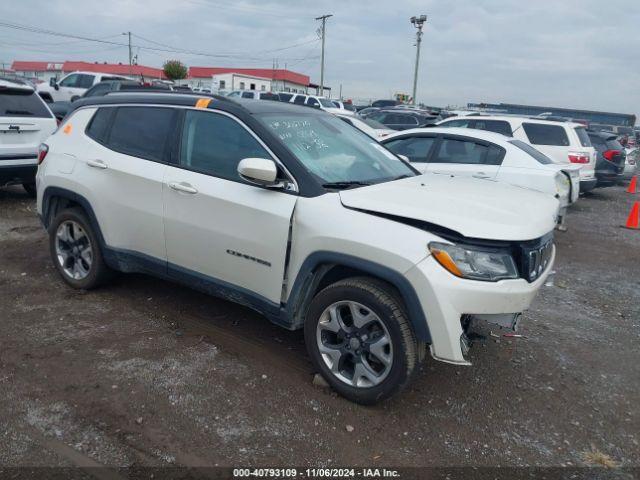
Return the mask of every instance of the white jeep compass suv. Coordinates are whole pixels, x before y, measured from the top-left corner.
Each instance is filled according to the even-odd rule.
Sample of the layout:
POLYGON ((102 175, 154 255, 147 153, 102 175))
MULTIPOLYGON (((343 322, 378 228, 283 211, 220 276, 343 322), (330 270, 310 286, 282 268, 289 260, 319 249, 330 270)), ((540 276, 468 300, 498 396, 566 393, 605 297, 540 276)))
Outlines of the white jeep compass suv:
POLYGON ((48 139, 37 176, 38 212, 49 233, 52 261, 64 280, 74 288, 92 289, 108 280, 114 271, 150 273, 256 309, 272 321, 288 329, 302 329, 313 364, 335 390, 353 401, 368 404, 384 399, 405 386, 429 347, 435 359, 467 366, 468 332, 476 321, 488 321, 513 329, 552 269, 555 253, 552 238, 559 202, 549 195, 474 179, 424 175, 371 138, 332 115, 279 102, 260 102, 164 93, 117 93, 78 101, 58 131, 48 139))

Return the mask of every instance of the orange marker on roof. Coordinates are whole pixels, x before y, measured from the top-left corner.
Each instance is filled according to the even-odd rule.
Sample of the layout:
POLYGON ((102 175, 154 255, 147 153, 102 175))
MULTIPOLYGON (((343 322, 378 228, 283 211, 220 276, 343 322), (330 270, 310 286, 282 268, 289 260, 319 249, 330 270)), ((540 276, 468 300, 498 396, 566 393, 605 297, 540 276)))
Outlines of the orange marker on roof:
POLYGON ((207 108, 210 103, 212 99, 208 98, 200 98, 202 99, 198 99, 195 105, 196 108, 202 109, 207 108))

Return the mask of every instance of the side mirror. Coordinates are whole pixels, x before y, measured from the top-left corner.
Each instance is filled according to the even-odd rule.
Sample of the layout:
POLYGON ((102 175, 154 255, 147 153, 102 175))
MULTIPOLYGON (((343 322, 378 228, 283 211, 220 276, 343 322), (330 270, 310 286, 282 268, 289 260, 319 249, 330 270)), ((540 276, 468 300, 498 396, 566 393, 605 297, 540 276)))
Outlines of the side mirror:
POLYGON ((321 104, 314 104, 313 103, 312 108, 319 109, 321 108, 320 105, 321 104))
POLYGON ((268 187, 275 187, 279 186, 279 182, 277 182, 277 168, 275 163, 273 160, 260 158, 245 158, 239 162, 237 169, 240 176, 248 182, 268 187))
POLYGON ((55 87, 57 84, 56 80, 53 76, 51 79, 50 77, 49 84, 51 87, 55 87))
POLYGON ((71 97, 70 101, 73 102, 74 102, 80 99, 80 96, 75 95, 71 97))

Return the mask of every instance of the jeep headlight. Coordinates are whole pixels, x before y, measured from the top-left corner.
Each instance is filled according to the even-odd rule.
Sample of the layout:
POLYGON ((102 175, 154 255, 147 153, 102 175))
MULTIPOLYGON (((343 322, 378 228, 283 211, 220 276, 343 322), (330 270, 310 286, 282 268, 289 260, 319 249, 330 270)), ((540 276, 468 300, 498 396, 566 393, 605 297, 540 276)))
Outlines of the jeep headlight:
POLYGON ((431 242, 428 247, 435 259, 449 272, 459 277, 476 280, 489 281, 497 281, 503 279, 512 279, 519 278, 519 274, 512 256, 508 252, 473 246, 448 244, 436 242, 431 242))
POLYGON ((555 177, 556 190, 557 194, 561 197, 568 196, 570 191, 571 186, 570 185, 570 181, 564 173, 557 173, 555 177))

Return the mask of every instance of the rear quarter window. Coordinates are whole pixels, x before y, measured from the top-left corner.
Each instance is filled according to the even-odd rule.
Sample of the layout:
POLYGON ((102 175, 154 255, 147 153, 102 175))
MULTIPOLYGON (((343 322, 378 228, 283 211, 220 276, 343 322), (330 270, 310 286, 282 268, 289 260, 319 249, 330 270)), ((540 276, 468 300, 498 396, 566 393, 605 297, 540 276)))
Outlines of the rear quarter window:
POLYGON ((529 142, 535 145, 564 146, 569 146, 570 143, 564 127, 560 125, 553 125, 530 123, 523 123, 523 128, 529 140, 529 142))
POLYGON ((581 146, 586 147, 591 147, 592 145, 591 141, 587 132, 585 128, 580 127, 576 127, 575 131, 579 139, 581 146))
POLYGON ((37 94, 33 90, 7 88, 7 89, 2 88, 0 91, 0 117, 15 117, 38 118, 52 118, 52 114, 37 94))
POLYGON ((87 136, 100 143, 104 143, 110 120, 115 108, 98 108, 88 125, 86 131, 87 136))
POLYGON ((540 163, 545 165, 554 163, 549 158, 539 151, 530 145, 522 141, 518 140, 509 140, 509 144, 510 143, 522 150, 531 156, 540 163))

